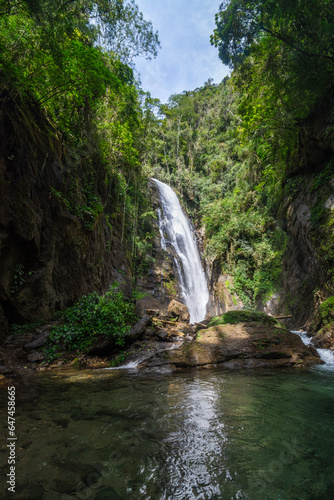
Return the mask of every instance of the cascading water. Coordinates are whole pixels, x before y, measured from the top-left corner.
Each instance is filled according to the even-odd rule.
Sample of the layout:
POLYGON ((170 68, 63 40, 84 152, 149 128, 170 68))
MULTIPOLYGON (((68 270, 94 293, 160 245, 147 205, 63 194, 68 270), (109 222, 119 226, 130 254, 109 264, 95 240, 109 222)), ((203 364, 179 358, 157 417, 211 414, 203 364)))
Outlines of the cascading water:
MULTIPOLYGON (((314 368, 319 370, 319 369, 327 371, 334 371, 334 351, 329 349, 327 349, 317 348, 318 354, 319 352, 320 357, 324 362, 326 364, 322 365, 318 365, 314 368)), ((303 331, 292 331, 292 333, 298 334, 301 338, 303 342, 306 346, 311 345, 313 345, 312 340, 312 338, 307 335, 307 332, 303 331)))
POLYGON ((209 293, 206 279, 200 256, 191 226, 182 209, 176 194, 171 187, 160 181, 153 179, 158 188, 163 212, 159 211, 159 226, 161 237, 161 245, 165 251, 170 245, 173 250, 173 254, 178 274, 179 282, 184 301, 188 308, 190 315, 190 323, 202 321, 205 317, 207 304, 209 299, 209 293))

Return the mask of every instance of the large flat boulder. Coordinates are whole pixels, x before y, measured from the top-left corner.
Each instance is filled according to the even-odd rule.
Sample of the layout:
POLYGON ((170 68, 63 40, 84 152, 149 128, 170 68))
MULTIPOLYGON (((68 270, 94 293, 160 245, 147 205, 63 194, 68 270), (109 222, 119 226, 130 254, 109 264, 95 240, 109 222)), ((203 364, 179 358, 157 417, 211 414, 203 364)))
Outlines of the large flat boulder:
POLYGON ((186 343, 174 350, 161 352, 145 360, 142 365, 150 368, 167 366, 174 371, 189 367, 214 367, 218 366, 225 369, 296 367, 304 367, 322 363, 316 352, 312 351, 304 344, 299 336, 290 332, 285 326, 274 319, 264 314, 251 312, 248 317, 245 311, 233 311, 234 315, 229 312, 209 323, 208 327, 199 331, 192 342, 186 343), (232 317, 233 323, 228 322, 232 317), (240 321, 233 321, 238 319, 238 312, 240 321))

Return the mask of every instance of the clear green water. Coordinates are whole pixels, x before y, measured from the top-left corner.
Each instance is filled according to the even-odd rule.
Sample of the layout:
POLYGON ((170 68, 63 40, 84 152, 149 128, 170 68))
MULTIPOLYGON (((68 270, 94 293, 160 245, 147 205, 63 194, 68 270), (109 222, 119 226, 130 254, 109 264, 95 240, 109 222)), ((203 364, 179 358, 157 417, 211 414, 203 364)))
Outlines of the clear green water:
MULTIPOLYGON (((61 500, 78 499, 111 500, 243 499, 256 500, 325 500, 334 498, 334 372, 313 369, 298 372, 294 371, 241 373, 227 373, 216 371, 194 371, 179 375, 146 376, 119 370, 110 371, 40 374, 17 390, 18 396, 28 394, 30 401, 18 403, 16 412, 17 442, 16 494, 6 493, 7 451, 5 443, 1 451, 1 483, 0 498, 61 500)), ((7 436, 6 408, 0 407, 0 416, 3 428, 2 436, 7 436)))

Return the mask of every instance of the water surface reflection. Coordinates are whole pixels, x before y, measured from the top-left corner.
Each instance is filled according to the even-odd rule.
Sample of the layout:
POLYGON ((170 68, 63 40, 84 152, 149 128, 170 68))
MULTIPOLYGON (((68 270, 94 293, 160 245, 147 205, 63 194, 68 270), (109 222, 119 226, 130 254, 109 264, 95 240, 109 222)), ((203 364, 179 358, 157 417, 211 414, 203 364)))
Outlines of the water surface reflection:
MULTIPOLYGON (((181 375, 147 376, 118 370, 110 372, 81 372, 37 375, 31 382, 35 399, 18 404, 16 421, 18 442, 17 487, 15 498, 27 500, 91 499, 156 500, 244 499, 253 500, 306 500, 331 498, 334 481, 333 421, 334 417, 334 374, 315 370, 247 373, 227 373, 215 371, 193 371, 181 375)), ((3 446, 1 453, 2 477, 1 492, 6 491, 7 448, 3 446)), ((1 421, 6 436, 6 407, 0 407, 1 421)), ((23 384, 17 392, 26 390, 23 384)))

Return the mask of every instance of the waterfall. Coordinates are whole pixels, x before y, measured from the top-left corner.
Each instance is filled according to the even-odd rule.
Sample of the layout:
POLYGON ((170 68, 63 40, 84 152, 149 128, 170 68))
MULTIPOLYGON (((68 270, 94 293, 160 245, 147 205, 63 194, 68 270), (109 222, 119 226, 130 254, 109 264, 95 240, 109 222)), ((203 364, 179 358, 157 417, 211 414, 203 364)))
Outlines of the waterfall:
POLYGON ((206 308, 209 298, 209 293, 206 279, 195 237, 194 231, 191 226, 190 222, 186 217, 182 209, 176 194, 171 187, 160 181, 153 179, 158 188, 163 212, 159 211, 159 228, 161 236, 161 244, 163 249, 166 250, 171 246, 178 275, 180 287, 184 302, 187 306, 190 314, 190 323, 197 322, 204 320, 206 313, 206 308))

